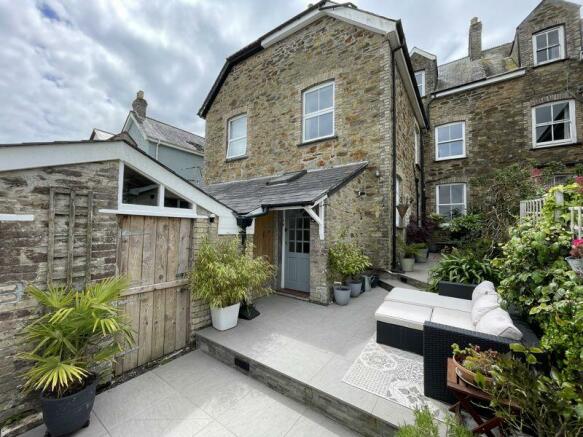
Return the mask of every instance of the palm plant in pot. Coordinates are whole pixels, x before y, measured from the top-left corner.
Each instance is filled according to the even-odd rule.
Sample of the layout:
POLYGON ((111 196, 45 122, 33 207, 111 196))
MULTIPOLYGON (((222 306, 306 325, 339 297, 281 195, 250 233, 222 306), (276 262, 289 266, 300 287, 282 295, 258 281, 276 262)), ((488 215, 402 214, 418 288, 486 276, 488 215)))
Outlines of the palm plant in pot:
POLYGON ((275 272, 275 268, 263 257, 254 258, 249 252, 241 253, 237 240, 233 239, 225 241, 220 241, 212 244, 207 240, 202 243, 196 260, 195 266, 190 276, 191 289, 194 297, 202 300, 209 305, 211 312, 212 326, 221 331, 235 327, 237 323, 241 302, 249 302, 251 298, 271 293, 271 288, 267 285, 275 272))
POLYGON ((348 242, 337 242, 329 249, 329 265, 330 269, 335 276, 340 278, 345 285, 349 287, 349 292, 341 286, 334 286, 334 294, 336 303, 343 305, 347 304, 350 296, 355 297, 361 294, 362 286, 362 280, 358 276, 371 266, 370 260, 355 243, 348 242))
POLYGON ((31 346, 31 350, 20 354, 20 358, 33 364, 24 374, 24 391, 39 391, 43 418, 51 437, 67 435, 87 426, 95 397, 98 378, 96 369, 113 360, 116 354, 124 350, 124 346, 133 343, 132 333, 117 304, 128 284, 125 278, 111 278, 88 285, 85 290, 78 291, 68 287, 50 286, 45 290, 30 286, 28 291, 46 310, 42 316, 24 328, 24 341, 31 346))

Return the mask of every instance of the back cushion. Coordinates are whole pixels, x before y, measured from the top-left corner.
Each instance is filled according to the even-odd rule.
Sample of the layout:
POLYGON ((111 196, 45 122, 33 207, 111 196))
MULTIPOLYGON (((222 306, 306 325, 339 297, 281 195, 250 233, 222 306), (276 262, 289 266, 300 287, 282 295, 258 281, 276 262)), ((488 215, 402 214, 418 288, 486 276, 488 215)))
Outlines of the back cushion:
POLYGON ((494 284, 490 281, 482 281, 481 283, 476 286, 472 293, 472 302, 474 302, 479 298, 487 294, 496 294, 496 292, 494 284))
POLYGON ((471 314, 472 322, 476 325, 484 315, 493 310, 499 307, 499 298, 497 294, 486 294, 473 302, 471 314))
POLYGON ((496 308, 484 315, 479 321, 476 326, 476 330, 479 332, 507 338, 514 340, 521 340, 523 335, 521 331, 514 325, 508 313, 501 308, 496 308))

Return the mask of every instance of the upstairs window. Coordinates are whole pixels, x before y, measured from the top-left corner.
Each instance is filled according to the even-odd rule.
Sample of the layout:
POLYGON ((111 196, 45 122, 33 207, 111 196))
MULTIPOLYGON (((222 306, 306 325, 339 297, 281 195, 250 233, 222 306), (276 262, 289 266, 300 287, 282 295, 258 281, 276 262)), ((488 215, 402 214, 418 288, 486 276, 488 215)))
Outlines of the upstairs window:
POLYGON ((418 88, 420 96, 422 97, 425 96, 425 72, 426 71, 422 70, 414 73, 418 88))
POLYGON ((456 183, 454 184, 449 184, 437 185, 436 190, 436 201, 437 213, 449 220, 450 219, 458 215, 465 214, 467 209, 466 192, 466 183, 456 183))
POLYGON ((436 160, 444 160, 456 158, 461 158, 465 157, 465 122, 456 122, 436 127, 435 134, 436 160))
POLYGON ((571 143, 575 141, 575 104, 573 100, 570 100, 541 105, 533 108, 533 147, 541 147, 558 145, 571 143))
POLYGON ((328 82, 304 91, 303 96, 303 129, 302 142, 306 142, 333 136, 335 127, 334 122, 335 110, 334 106, 335 98, 335 87, 334 82, 328 82))
POLYGON ((415 157, 415 164, 420 165, 421 159, 421 148, 420 131, 418 125, 415 125, 414 130, 414 135, 415 157))
POLYGON ((533 35, 533 50, 534 64, 539 65, 565 58, 564 37, 564 28, 561 26, 543 31, 533 35))
POLYGON ((227 159, 245 156, 247 152, 247 115, 243 114, 233 118, 228 123, 228 134, 227 159))

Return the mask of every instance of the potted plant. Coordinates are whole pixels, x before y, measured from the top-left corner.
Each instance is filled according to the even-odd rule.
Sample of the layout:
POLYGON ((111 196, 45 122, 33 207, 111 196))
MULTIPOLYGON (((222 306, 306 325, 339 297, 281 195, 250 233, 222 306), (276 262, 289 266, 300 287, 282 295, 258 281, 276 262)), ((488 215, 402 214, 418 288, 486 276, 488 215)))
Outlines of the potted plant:
POLYGON ((419 250, 419 245, 415 244, 407 244, 402 246, 402 251, 401 266, 404 272, 409 272, 414 270, 415 256, 419 250))
POLYGON ((452 344, 453 360, 456 370, 457 375, 465 382, 476 387, 480 386, 484 387, 492 382, 492 372, 499 359, 499 354, 497 351, 489 350, 482 351, 478 345, 470 345, 462 350, 457 343, 452 344))
POLYGON ((427 262, 429 250, 429 241, 433 232, 437 226, 437 223, 431 218, 427 218, 420 221, 415 216, 411 216, 409 223, 406 229, 406 241, 411 244, 417 244, 418 249, 415 255, 415 262, 419 263, 423 263, 427 262))
POLYGON ((223 331, 235 327, 237 323, 241 302, 248 302, 259 294, 265 295, 271 293, 271 289, 267 284, 274 274, 274 267, 263 257, 254 258, 248 251, 241 253, 237 239, 231 239, 211 244, 207 239, 202 243, 196 260, 195 266, 190 276, 191 289, 194 297, 202 300, 210 306, 212 324, 215 329, 223 331))
POLYGON ((78 291, 68 287, 50 286, 45 290, 29 286, 28 291, 46 310, 41 317, 24 328, 24 341, 31 346, 31 351, 20 354, 20 358, 33 364, 24 374, 24 391, 39 391, 44 422, 51 436, 68 435, 88 425, 94 401, 98 379, 96 369, 103 363, 113 360, 115 355, 123 350, 124 346, 133 343, 132 333, 116 303, 129 283, 124 278, 110 278, 90 285, 84 290, 78 291))
MULTIPOLYGON (((346 285, 350 287, 350 296, 355 297, 361 294, 362 286, 362 280, 356 277, 372 265, 368 256, 364 255, 361 249, 353 243, 345 242, 337 242, 329 249, 329 265, 332 272, 343 281, 346 285)), ((344 304, 348 303, 345 297, 346 293, 346 289, 339 287, 334 288, 335 301, 344 304)))
POLYGON ((583 275, 583 239, 574 239, 572 242, 572 246, 569 257, 565 258, 568 263, 573 271, 580 275, 583 275))

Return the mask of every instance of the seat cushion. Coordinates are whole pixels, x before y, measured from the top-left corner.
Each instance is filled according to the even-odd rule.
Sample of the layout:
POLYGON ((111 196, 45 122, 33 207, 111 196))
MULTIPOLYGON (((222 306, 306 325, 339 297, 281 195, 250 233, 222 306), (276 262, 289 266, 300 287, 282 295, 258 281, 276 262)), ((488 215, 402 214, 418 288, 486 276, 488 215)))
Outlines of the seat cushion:
POLYGON ((384 299, 387 301, 392 301, 405 303, 424 306, 432 308, 437 307, 445 308, 462 311, 470 312, 472 303, 470 300, 443 296, 436 293, 428 292, 414 289, 398 288, 393 288, 384 299))
POLYGON ((431 321, 437 323, 445 325, 474 331, 475 327, 471 320, 471 316, 469 312, 461 311, 454 310, 445 308, 434 308, 431 318, 431 321))
POLYGON ((471 312, 471 319, 474 324, 477 324, 484 315, 493 310, 499 307, 499 296, 496 294, 486 294, 481 297, 474 302, 473 301, 471 312))
POLYGON ((482 317, 476 326, 476 330, 483 333, 499 336, 515 340, 521 340, 523 336, 522 332, 515 326, 509 314, 503 308, 497 308, 491 311, 490 311, 482 317))
POLYGON ((475 287, 472 293, 472 302, 476 302, 479 298, 487 294, 495 294, 497 293, 494 285, 491 281, 483 281, 475 287))
POLYGON ((375 313, 375 319, 380 322, 392 324, 418 330, 423 330, 423 325, 425 321, 430 320, 432 312, 431 308, 423 306, 414 305, 391 301, 384 301, 378 308, 375 313))

